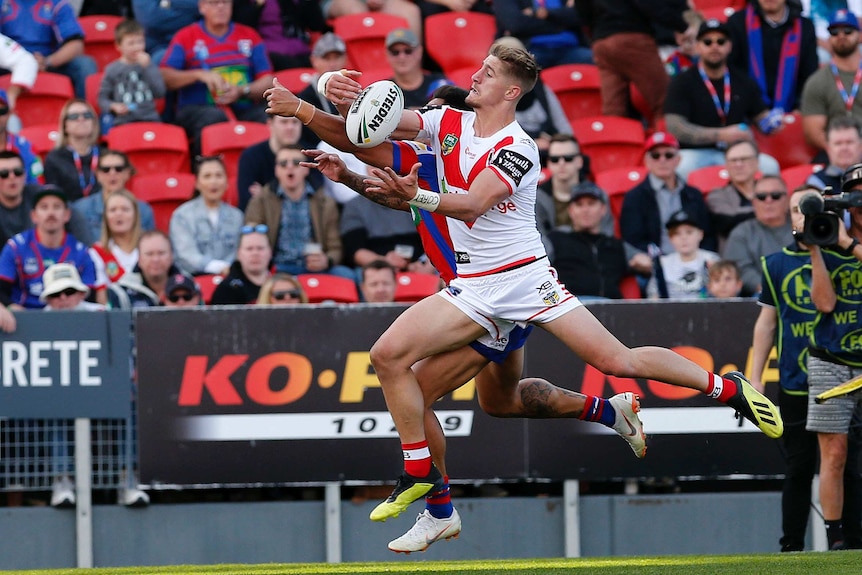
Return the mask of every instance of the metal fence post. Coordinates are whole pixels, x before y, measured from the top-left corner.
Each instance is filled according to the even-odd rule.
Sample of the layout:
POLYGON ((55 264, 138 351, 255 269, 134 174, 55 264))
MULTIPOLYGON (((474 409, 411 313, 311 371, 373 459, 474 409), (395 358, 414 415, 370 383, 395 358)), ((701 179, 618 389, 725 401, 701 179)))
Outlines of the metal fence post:
POLYGON ((564 527, 565 557, 570 558, 576 558, 581 556, 580 533, 580 528, 579 517, 580 513, 579 502, 579 480, 564 480, 564 489, 563 493, 564 503, 564 527))
POLYGON ((91 447, 90 420, 86 418, 75 418, 75 480, 77 505, 76 506, 76 532, 77 566, 81 568, 93 568, 93 538, 91 473, 92 469, 91 456, 91 447))
POLYGON ((325 489, 325 518, 326 540, 326 559, 328 563, 342 563, 342 536, 341 513, 341 482, 327 482, 325 489))

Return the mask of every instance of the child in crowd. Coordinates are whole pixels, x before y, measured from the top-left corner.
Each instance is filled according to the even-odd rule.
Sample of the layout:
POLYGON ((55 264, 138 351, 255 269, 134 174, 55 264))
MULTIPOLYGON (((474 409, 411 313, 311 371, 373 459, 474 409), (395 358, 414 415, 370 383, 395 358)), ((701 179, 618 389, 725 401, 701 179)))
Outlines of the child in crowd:
POLYGON ((724 298, 739 297, 743 284, 739 268, 735 262, 731 260, 722 259, 713 263, 709 268, 709 273, 707 289, 710 298, 724 298))
POLYGON ((98 103, 102 116, 102 134, 106 133, 111 126, 142 121, 161 121, 156 105, 156 100, 165 96, 166 88, 161 74, 157 65, 145 50, 144 28, 135 20, 124 20, 115 28, 115 42, 121 57, 106 67, 98 95, 98 103))
POLYGON ((672 214, 666 224, 670 241, 676 251, 660 257, 654 274, 647 285, 647 297, 654 298, 693 299, 707 297, 708 269, 710 265, 719 259, 718 253, 698 248, 704 233, 694 218, 687 211, 681 210, 672 214))
POLYGON ((684 71, 697 63, 697 33, 704 19, 702 14, 694 10, 688 10, 683 13, 683 18, 688 25, 687 29, 682 32, 674 32, 674 36, 678 48, 666 57, 665 62, 665 67, 669 75, 673 76, 684 71))

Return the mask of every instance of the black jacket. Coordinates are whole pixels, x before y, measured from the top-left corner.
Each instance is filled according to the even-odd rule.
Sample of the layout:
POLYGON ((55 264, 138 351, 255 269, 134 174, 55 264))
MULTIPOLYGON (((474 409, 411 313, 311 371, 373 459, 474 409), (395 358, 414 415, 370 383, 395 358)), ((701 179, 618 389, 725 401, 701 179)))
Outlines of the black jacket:
POLYGON ((575 7, 581 19, 582 25, 590 30, 590 35, 593 41, 605 38, 620 33, 643 33, 652 36, 656 36, 656 26, 663 26, 679 32, 686 31, 687 25, 681 16, 686 7, 684 0, 577 0, 575 7))
POLYGON ((552 264, 556 270, 561 281, 570 292, 578 296, 596 296, 617 299, 623 298, 619 288, 621 280, 629 273, 623 242, 616 238, 601 234, 555 230, 550 233, 549 237, 554 249, 554 257, 552 264))

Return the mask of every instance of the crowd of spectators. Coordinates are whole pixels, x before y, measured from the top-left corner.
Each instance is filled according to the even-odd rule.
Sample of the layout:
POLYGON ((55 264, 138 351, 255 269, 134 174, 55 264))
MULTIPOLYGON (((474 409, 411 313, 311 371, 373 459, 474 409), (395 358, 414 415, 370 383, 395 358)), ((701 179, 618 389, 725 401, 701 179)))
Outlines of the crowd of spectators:
MULTIPOLYGON (((304 148, 331 150, 296 118, 266 117, 261 97, 279 71, 299 67, 314 70, 300 97, 322 109, 335 110, 316 90, 319 75, 349 66, 346 41, 332 32, 333 17, 376 10, 404 17, 409 23, 382 38, 387 62, 410 107, 423 107, 437 87, 451 82, 423 48, 423 18, 445 10, 483 12, 496 17, 499 39, 532 50, 545 67, 576 63, 598 67, 604 114, 638 117, 648 129, 642 159, 646 174, 616 202, 594 183, 595 176, 555 92, 541 82, 520 104, 517 118, 540 145, 545 175, 536 203, 537 222, 554 266, 597 275, 585 283, 570 273, 572 290, 586 297, 621 297, 619 282, 634 274, 645 295, 671 297, 684 292, 708 298, 708 270, 721 256, 735 261, 747 296, 759 289, 752 260, 762 255, 744 235, 786 220, 784 212, 763 224, 758 204, 776 204, 772 211, 785 210, 785 203, 772 198, 788 186, 778 176, 779 163, 760 152, 754 132, 780 133, 787 113, 802 109, 805 135, 829 165, 809 182, 827 186, 843 168, 861 158, 857 113, 855 69, 859 67, 859 21, 844 9, 814 22, 805 16, 813 9, 794 0, 753 0, 726 20, 704 19, 695 2, 630 0, 561 2, 403 2, 236 0, 69 2, 37 18, 27 12, 27 0, 9 0, 0 22, 16 57, 0 51, 0 63, 12 73, 9 89, 0 93, 0 138, 6 142, 0 161, 0 229, 7 240, 27 229, 34 197, 51 185, 63 194, 68 234, 90 249, 100 287, 89 296, 120 307, 169 303, 164 281, 178 273, 223 277, 213 295, 197 291, 203 304, 255 303, 272 274, 329 274, 353 279, 366 300, 365 277, 386 271, 434 274, 409 214, 380 207, 302 165, 304 148), (180 124, 187 132, 195 182, 187 201, 173 211, 168 229, 157 230, 153 207, 133 195, 135 168, 127 154, 106 148, 106 131, 139 120, 180 124), (69 75, 76 91, 57 117, 57 145, 42 158, 7 124, 42 70, 69 75), (245 149, 233 170, 222 157, 200 157, 202 129, 230 119, 267 123, 271 137, 245 149), (83 86, 96 65, 84 51, 86 38, 78 17, 108 13, 126 18, 115 27, 116 60, 105 67, 96 101, 87 98, 83 86), (685 179, 692 170, 709 165, 727 166, 727 184, 714 190, 693 188, 685 179), (702 267, 681 291, 674 276, 692 256, 702 267), (600 248, 614 254, 608 261, 580 261, 578 253, 593 253, 600 248), (734 231, 749 252, 744 257, 727 249, 734 231), (158 244, 159 264, 143 254, 142 244, 158 244), (830 55, 818 71, 817 44, 830 55), (647 102, 641 112, 635 111, 634 93, 647 102), (693 252, 682 236, 700 238, 693 252)), ((344 154, 352 171, 363 173, 367 166, 344 154)), ((28 301, 39 308, 38 292, 28 301)))

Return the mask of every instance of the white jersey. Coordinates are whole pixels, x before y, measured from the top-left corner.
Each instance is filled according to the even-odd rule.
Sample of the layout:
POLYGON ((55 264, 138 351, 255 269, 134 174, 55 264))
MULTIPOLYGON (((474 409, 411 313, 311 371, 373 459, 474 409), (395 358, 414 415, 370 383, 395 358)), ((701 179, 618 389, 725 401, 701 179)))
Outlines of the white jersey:
POLYGON ((536 189, 540 173, 539 154, 535 143, 515 121, 488 138, 476 137, 474 130, 475 113, 445 107, 428 110, 420 114, 421 128, 418 139, 428 138, 436 152, 436 160, 441 193, 455 193, 466 194, 477 175, 485 168, 490 168, 509 189, 510 196, 471 223, 448 218, 449 232, 455 254, 458 277, 478 277, 514 268, 547 256, 535 220, 536 189))

